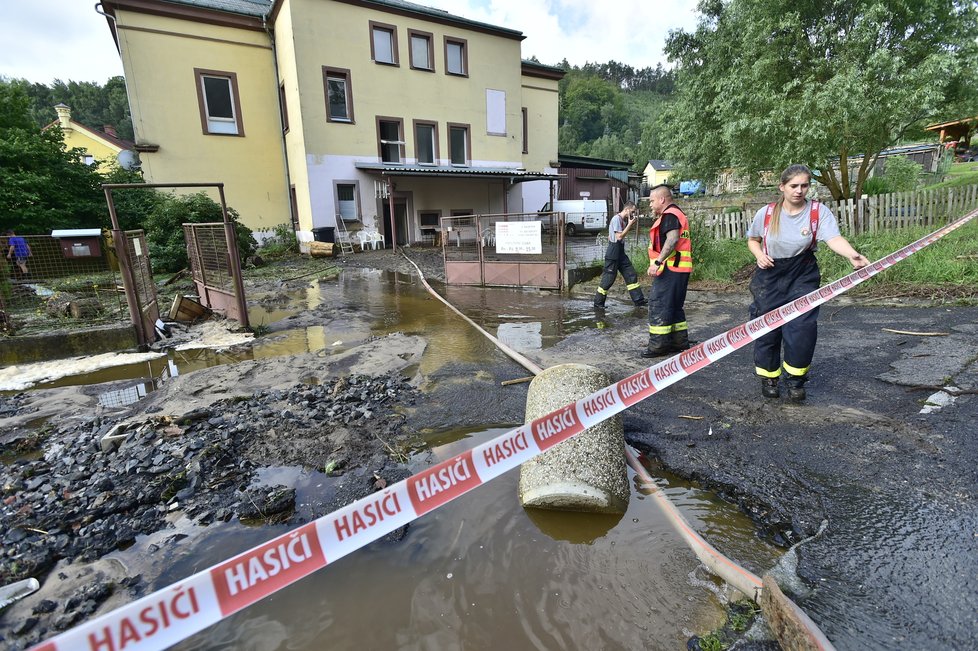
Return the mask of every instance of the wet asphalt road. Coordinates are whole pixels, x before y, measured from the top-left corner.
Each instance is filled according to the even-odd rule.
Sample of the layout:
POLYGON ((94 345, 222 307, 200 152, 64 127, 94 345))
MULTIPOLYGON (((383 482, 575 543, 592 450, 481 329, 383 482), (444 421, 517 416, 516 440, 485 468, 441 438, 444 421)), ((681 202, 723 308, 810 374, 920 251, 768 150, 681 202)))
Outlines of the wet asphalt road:
MULTIPOLYGON (((978 307, 867 307, 838 298, 821 307, 818 342, 805 404, 762 398, 748 346, 624 412, 626 438, 675 473, 700 482, 742 505, 771 539, 787 545, 803 541, 779 568, 782 585, 840 649, 973 649, 978 615, 978 419, 978 307), (963 390, 952 403, 926 414, 921 412, 936 390, 945 384, 963 390), (933 337, 887 333, 884 329, 947 334, 933 337)), ((593 364, 619 380, 647 365, 638 355, 645 341, 645 313, 617 302, 605 315, 595 314, 602 327, 579 332, 537 355, 548 364, 574 361, 593 364)), ((697 295, 686 302, 691 339, 704 340, 746 320, 747 296, 697 295)))

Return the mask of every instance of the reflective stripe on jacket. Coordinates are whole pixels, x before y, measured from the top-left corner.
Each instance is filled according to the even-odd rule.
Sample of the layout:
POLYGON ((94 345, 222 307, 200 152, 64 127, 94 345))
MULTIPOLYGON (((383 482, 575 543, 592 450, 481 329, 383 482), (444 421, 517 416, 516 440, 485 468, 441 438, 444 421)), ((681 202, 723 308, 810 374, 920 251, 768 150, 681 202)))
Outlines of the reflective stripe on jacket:
MULTIPOLYGON (((691 242, 689 226, 687 217, 678 206, 672 204, 663 211, 663 215, 668 214, 674 215, 680 223, 680 234, 673 253, 660 265, 659 272, 668 266, 671 271, 691 273, 693 269, 693 263, 691 249, 691 242)), ((663 216, 659 216, 650 230, 650 243, 648 249, 650 263, 659 257, 659 227, 663 216)))

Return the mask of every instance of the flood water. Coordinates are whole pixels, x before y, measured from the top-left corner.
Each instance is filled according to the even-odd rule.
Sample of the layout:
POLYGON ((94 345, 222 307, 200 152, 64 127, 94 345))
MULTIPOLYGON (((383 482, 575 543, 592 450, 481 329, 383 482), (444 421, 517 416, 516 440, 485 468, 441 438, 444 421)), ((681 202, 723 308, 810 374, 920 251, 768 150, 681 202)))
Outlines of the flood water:
MULTIPOLYGON (((719 583, 707 575, 653 503, 636 489, 631 469, 632 500, 624 516, 603 516, 523 510, 517 499, 518 469, 413 522, 400 542, 378 541, 179 644, 179 649, 452 649, 681 649, 691 634, 704 633, 722 623, 724 594, 719 583)), ((756 540, 751 523, 738 510, 708 494, 662 476, 657 480, 697 530, 756 573, 772 566, 780 552, 756 540)), ((154 562, 169 568, 160 580, 160 586, 216 563, 285 531, 283 527, 249 528, 235 524, 229 532, 195 531, 190 555, 184 542, 178 558, 161 549, 154 562)), ((314 471, 284 468, 268 470, 261 479, 267 482, 296 481, 299 508, 322 499, 340 482, 314 471)), ((415 471, 505 432, 503 428, 441 434, 454 439, 412 459, 415 471)), ((144 542, 116 555, 128 563, 142 563, 144 542)))
MULTIPOLYGON (((525 511, 517 500, 518 469, 413 522, 401 542, 378 541, 178 645, 183 649, 538 649, 681 649, 690 635, 706 633, 722 623, 725 594, 719 583, 706 573, 655 505, 636 488, 631 469, 632 499, 623 517, 525 511)), ((347 270, 339 278, 291 292, 286 305, 252 310, 252 325, 280 323, 309 308, 356 315, 274 332, 239 350, 170 352, 161 360, 64 379, 52 384, 79 384, 134 378, 133 397, 154 389, 153 379, 222 364, 311 351, 329 354, 356 346, 367 338, 397 331, 424 336, 429 342, 419 370, 427 375, 449 362, 477 361, 498 353, 486 339, 426 293, 412 277, 396 273, 347 270)), ((582 328, 613 327, 613 321, 597 322, 588 302, 545 292, 472 288, 446 288, 445 297, 512 347, 531 354, 582 328)), ((162 573, 155 589, 199 571, 286 531, 282 526, 247 527, 238 523, 201 529, 178 520, 176 546, 172 530, 137 540, 133 547, 116 553, 133 575, 152 567, 162 573)), ((758 575, 773 567, 781 551, 760 541, 751 522, 730 504, 651 469, 694 528, 721 551, 758 575)), ((298 515, 326 502, 343 480, 296 467, 264 470, 259 482, 296 484, 298 515)), ((430 449, 411 459, 414 472, 509 430, 501 423, 486 423, 480 431, 432 432, 430 449)))

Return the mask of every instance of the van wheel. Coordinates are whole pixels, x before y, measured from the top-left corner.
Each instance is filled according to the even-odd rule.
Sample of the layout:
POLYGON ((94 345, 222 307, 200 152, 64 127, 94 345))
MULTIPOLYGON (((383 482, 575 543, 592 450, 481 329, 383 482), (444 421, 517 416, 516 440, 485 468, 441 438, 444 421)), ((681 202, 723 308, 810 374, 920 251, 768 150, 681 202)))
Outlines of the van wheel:
POLYGON ((574 224, 566 224, 565 229, 565 231, 566 235, 570 236, 574 236, 576 232, 576 228, 574 224))

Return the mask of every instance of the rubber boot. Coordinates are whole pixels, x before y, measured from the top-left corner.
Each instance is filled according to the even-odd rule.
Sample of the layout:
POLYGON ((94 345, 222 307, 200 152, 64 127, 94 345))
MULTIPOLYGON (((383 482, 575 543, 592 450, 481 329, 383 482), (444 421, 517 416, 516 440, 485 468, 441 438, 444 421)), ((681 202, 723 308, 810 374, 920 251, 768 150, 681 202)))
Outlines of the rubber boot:
POLYGON ((671 332, 671 344, 674 351, 679 352, 684 351, 689 349, 691 345, 688 336, 688 330, 680 330, 671 332))
POLYGON ((605 308, 606 296, 597 291, 593 300, 593 307, 601 309, 605 308))
POLYGON ((762 394, 765 398, 776 399, 780 397, 779 384, 779 378, 762 378, 761 380, 762 394))
POLYGON ((644 358, 653 358, 668 355, 676 351, 672 346, 670 336, 668 335, 650 335, 647 349, 640 354, 644 358))
POLYGON ((788 398, 793 401, 798 402, 804 401, 807 397, 804 385, 807 380, 807 375, 797 376, 792 376, 788 375, 786 381, 788 388, 788 398))

